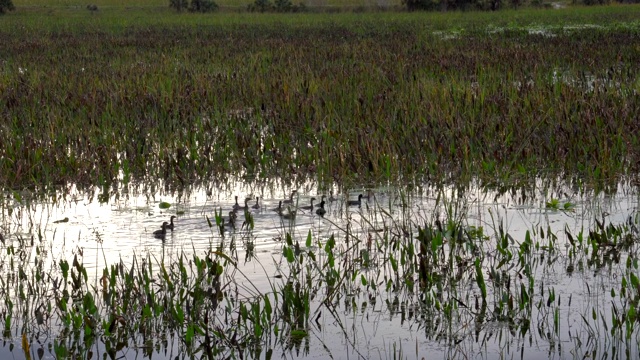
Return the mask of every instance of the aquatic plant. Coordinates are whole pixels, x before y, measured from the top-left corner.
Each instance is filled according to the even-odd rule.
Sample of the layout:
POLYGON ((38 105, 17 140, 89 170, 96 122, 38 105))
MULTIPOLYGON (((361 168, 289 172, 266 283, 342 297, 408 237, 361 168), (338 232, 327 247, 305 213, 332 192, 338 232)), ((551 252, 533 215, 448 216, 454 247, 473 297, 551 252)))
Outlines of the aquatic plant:
POLYGON ((162 182, 173 188, 215 182, 237 175, 259 180, 276 177, 292 182, 313 178, 344 183, 394 181, 399 178, 442 182, 479 180, 493 188, 527 182, 537 175, 574 177, 588 186, 610 186, 626 175, 637 174, 638 150, 636 111, 637 52, 632 47, 635 31, 630 22, 635 9, 607 9, 603 16, 577 8, 564 18, 568 24, 592 20, 602 22, 602 28, 573 29, 568 25, 556 25, 556 14, 546 14, 553 38, 529 33, 526 24, 540 20, 544 12, 519 12, 522 27, 505 25, 501 16, 475 15, 460 23, 460 37, 448 39, 451 15, 416 14, 382 15, 384 22, 367 13, 355 18, 343 14, 330 21, 323 14, 304 14, 299 17, 257 17, 240 26, 238 15, 190 18, 163 16, 134 23, 129 16, 117 17, 124 27, 115 26, 115 12, 88 20, 74 18, 67 26, 53 18, 37 25, 10 18, 0 24, 0 52, 6 54, 0 96, 3 113, 0 183, 7 188, 73 183, 77 185, 162 182))
MULTIPOLYGON (((100 253, 105 238, 95 233, 96 255, 76 246, 70 253, 54 250, 52 245, 66 241, 64 233, 35 227, 33 238, 13 232, 3 238, 0 266, 7 271, 0 285, 5 300, 0 309, 0 320, 5 324, 3 336, 22 339, 22 350, 49 353, 57 357, 87 356, 98 347, 114 358, 137 349, 140 355, 157 357, 163 351, 178 351, 192 358, 246 357, 257 358, 289 353, 293 356, 333 354, 338 350, 319 335, 328 329, 350 342, 353 349, 362 349, 350 325, 354 318, 377 327, 400 319, 408 329, 421 329, 419 338, 444 350, 447 357, 468 353, 479 342, 490 352, 497 348, 513 352, 498 339, 506 338, 524 354, 536 352, 527 339, 532 339, 545 354, 558 340, 566 343, 559 355, 612 351, 633 354, 637 352, 637 273, 638 215, 634 210, 624 222, 614 223, 597 214, 584 230, 557 227, 553 219, 516 232, 509 231, 509 218, 496 206, 485 221, 471 225, 469 195, 464 189, 439 188, 430 193, 427 208, 413 206, 412 193, 380 194, 343 213, 329 213, 317 224, 301 232, 296 218, 281 225, 281 237, 275 250, 262 257, 256 249, 254 218, 279 216, 245 211, 243 225, 231 230, 212 231, 207 250, 183 244, 178 252, 140 254, 98 267, 89 266, 100 253), (568 293, 558 284, 578 281, 586 293, 568 293), (244 249, 245 265, 239 260, 244 249), (593 340, 584 343, 585 333, 593 340), (312 347, 312 353, 298 351, 312 347), (587 274, 600 273, 601 278, 587 274)), ((34 207, 25 206, 22 211, 2 214, 16 224, 33 217, 34 207)), ((389 347, 406 351, 407 343, 400 341, 389 347)), ((226 221, 216 209, 216 225, 226 221)))

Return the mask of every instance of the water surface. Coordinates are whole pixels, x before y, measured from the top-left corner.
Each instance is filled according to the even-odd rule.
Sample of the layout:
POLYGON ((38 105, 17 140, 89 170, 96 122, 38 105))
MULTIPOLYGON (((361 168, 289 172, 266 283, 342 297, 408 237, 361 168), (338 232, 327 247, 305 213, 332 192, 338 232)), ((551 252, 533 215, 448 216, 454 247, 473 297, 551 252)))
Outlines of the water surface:
MULTIPOLYGON (((420 187, 409 190, 393 187, 332 189, 338 200, 327 203, 325 217, 299 209, 295 220, 286 220, 271 210, 294 189, 280 186, 250 187, 240 184, 221 190, 196 189, 180 193, 147 195, 118 191, 105 198, 98 191, 88 194, 71 190, 57 194, 44 202, 29 202, 8 193, 2 211, 3 248, 11 244, 26 249, 29 257, 38 258, 33 242, 49 250, 44 263, 55 277, 58 263, 79 256, 87 270, 91 284, 98 288, 103 268, 119 263, 128 264, 147 256, 170 267, 180 257, 205 256, 216 249, 237 260, 235 278, 240 285, 239 295, 248 299, 259 294, 268 294, 291 279, 290 268, 282 252, 287 234, 306 251, 323 258, 322 248, 333 235, 341 270, 351 269, 370 282, 366 285, 355 281, 346 285, 328 308, 320 294, 310 304, 309 336, 285 345, 269 339, 262 348, 274 348, 274 355, 296 358, 460 358, 578 358, 593 355, 616 359, 613 347, 622 345, 609 336, 606 324, 612 324, 612 308, 622 309, 626 300, 611 295, 612 289, 619 294, 627 256, 635 257, 635 246, 612 261, 592 262, 587 256, 570 252, 569 233, 573 238, 597 228, 597 222, 616 225, 637 223, 638 196, 634 188, 622 183, 614 195, 575 191, 567 187, 543 188, 503 195, 471 187, 462 192, 453 188, 420 187), (462 222, 469 232, 479 233, 484 277, 489 284, 489 311, 481 315, 477 303, 481 293, 473 271, 473 253, 469 253, 470 271, 462 269, 460 279, 449 288, 427 290, 427 298, 456 299, 455 317, 449 318, 424 305, 424 293, 388 288, 390 278, 399 283, 389 264, 391 258, 400 259, 398 248, 384 248, 379 244, 415 243, 419 227, 447 223, 447 219, 462 222), (501 318, 491 306, 497 303, 498 285, 491 277, 497 274, 514 281, 509 292, 516 295, 523 282, 523 269, 515 260, 498 266, 502 258, 498 244, 500 231, 508 235, 510 249, 516 253, 529 234, 537 245, 529 262, 535 281, 534 305, 529 325, 501 318), (250 206, 260 197, 261 209, 250 209, 254 228, 245 223, 243 211, 239 211, 238 228, 221 233, 215 225, 215 211, 226 215, 233 208, 235 195, 241 200, 251 197, 250 206), (172 215, 177 215, 175 230, 162 241, 151 234, 172 215), (361 206, 347 206, 346 200, 357 200, 358 194, 371 195, 361 206), (313 239, 311 248, 304 245, 308 235, 313 239), (161 202, 172 204, 168 209, 160 209, 161 202)), ((295 202, 301 207, 329 192, 309 183, 298 187, 295 202)), ((153 352, 153 358, 174 358, 164 347, 180 352, 175 338, 153 352)), ((9 344, 20 345, 15 335, 7 337, 3 351, 22 357, 22 351, 10 351, 9 344)), ((637 331, 625 346, 631 354, 638 354, 637 331)), ((142 355, 135 348, 135 338, 123 358, 138 358, 142 355)), ((433 272, 445 274, 452 270, 444 267, 433 272)), ((103 345, 96 345, 97 354, 103 345)))

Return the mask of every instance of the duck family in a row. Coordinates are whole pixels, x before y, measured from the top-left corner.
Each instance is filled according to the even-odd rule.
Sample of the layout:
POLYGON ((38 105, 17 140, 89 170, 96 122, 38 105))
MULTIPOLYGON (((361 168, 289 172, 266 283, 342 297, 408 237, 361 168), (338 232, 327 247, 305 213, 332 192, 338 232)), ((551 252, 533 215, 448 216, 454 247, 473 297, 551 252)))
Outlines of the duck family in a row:
MULTIPOLYGON (((309 211, 313 211, 314 205, 315 197, 311 197, 309 206, 302 206, 292 210, 289 205, 294 203, 294 196, 298 193, 294 189, 288 199, 279 201, 278 207, 271 209, 283 218, 291 220, 295 218, 297 209, 309 211), (286 209, 283 205, 287 205, 286 209)), ((237 217, 237 211, 249 211, 250 208, 255 209, 260 209, 259 197, 256 197, 256 203, 250 207, 248 203, 252 198, 246 198, 244 202, 244 206, 239 205, 238 200, 238 196, 235 196, 235 203, 229 213, 229 219, 222 224, 226 227, 235 228, 237 217)), ((153 232, 154 237, 160 239, 164 239, 168 230, 174 231, 174 219, 177 217, 174 215, 170 217, 170 222, 163 222, 161 229, 153 232)), ((326 213, 325 205, 326 203, 326 196, 322 194, 321 202, 315 206, 316 210, 316 214, 323 217, 326 213)), ((361 193, 356 200, 347 200, 347 206, 361 206, 364 197, 361 193)), ((338 200, 333 196, 333 192, 330 192, 329 203, 338 200)))

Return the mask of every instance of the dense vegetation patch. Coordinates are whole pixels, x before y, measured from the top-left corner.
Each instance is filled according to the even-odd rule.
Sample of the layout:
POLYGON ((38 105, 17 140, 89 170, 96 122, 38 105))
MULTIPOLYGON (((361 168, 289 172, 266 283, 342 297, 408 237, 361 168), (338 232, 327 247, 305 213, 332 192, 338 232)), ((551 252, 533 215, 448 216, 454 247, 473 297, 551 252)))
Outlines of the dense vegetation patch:
POLYGON ((547 173, 585 176, 592 179, 612 179, 636 171, 640 162, 638 76, 640 53, 636 24, 619 21, 638 9, 631 7, 594 15, 580 11, 563 13, 564 26, 528 24, 546 16, 551 24, 557 17, 549 11, 530 12, 517 19, 523 26, 505 26, 504 17, 457 14, 434 16, 390 14, 343 18, 317 15, 295 20, 279 17, 222 20, 209 18, 145 21, 77 20, 69 25, 54 20, 45 26, 15 25, 26 20, 14 20, 0 27, 1 79, 0 182, 4 187, 71 182, 91 184, 108 182, 163 179, 175 184, 189 184, 232 175, 247 174, 257 178, 315 176, 327 180, 421 178, 445 180, 479 178, 502 182, 547 173), (587 22, 596 19, 600 25, 581 28, 570 24, 587 22))
POLYGON ((15 8, 11 0, 0 0, 0 15, 5 13, 5 12, 14 10, 15 8))

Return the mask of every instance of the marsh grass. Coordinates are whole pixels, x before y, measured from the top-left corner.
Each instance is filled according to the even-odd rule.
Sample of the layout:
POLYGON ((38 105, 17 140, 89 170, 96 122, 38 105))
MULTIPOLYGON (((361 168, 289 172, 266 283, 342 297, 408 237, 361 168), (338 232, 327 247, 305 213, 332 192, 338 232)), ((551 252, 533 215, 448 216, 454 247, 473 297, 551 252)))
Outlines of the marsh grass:
POLYGON ((638 161, 637 120, 638 53, 634 47, 636 7, 607 7, 600 13, 583 8, 563 11, 566 24, 598 22, 602 27, 578 28, 558 25, 558 14, 540 11, 518 12, 513 23, 504 24, 504 17, 487 14, 365 14, 280 16, 276 15, 183 16, 139 11, 71 17, 45 17, 39 12, 7 17, 0 26, 2 69, 0 100, 2 107, 0 181, 6 188, 65 183, 94 184, 165 181, 177 187, 242 175, 263 179, 282 178, 290 181, 315 177, 328 181, 384 181, 399 178, 465 182, 477 177, 494 186, 528 181, 537 176, 578 176, 588 183, 615 183, 622 176, 636 173, 638 161), (534 22, 548 23, 554 38, 529 33, 525 27, 534 22), (461 35, 451 38, 441 35, 454 30, 461 35))
MULTIPOLYGON (((368 0, 310 0, 304 1, 305 5, 313 10, 315 9, 320 10, 324 8, 331 8, 335 11, 348 10, 360 7, 367 9, 374 9, 383 6, 395 7, 399 8, 403 3, 399 0, 384 1, 384 2, 368 0)), ((107 9, 112 7, 121 8, 152 7, 168 7, 168 1, 158 0, 144 0, 135 2, 120 0, 100 0, 93 3, 100 8, 106 7, 107 9)), ((39 7, 43 6, 52 7, 75 7, 85 9, 86 2, 75 0, 21 0, 14 3, 19 7, 39 7)), ((248 5, 255 2, 252 0, 220 0, 215 2, 220 6, 224 8, 240 10, 246 10, 248 5)), ((299 2, 297 1, 292 1, 296 6, 299 2)))

